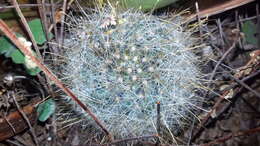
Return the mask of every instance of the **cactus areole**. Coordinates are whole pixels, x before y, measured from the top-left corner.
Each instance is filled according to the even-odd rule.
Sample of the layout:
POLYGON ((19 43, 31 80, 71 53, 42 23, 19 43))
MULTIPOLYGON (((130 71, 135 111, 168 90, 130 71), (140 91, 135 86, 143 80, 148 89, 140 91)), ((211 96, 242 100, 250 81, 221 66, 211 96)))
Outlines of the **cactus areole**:
MULTIPOLYGON (((186 122, 190 121, 190 116, 195 114, 199 102, 199 98, 196 94, 196 86, 200 75, 200 71, 197 66, 197 57, 188 49, 193 46, 195 42, 189 30, 181 27, 181 18, 177 18, 171 22, 156 16, 144 14, 136 11, 130 10, 118 13, 112 9, 105 9, 89 15, 68 17, 68 34, 65 40, 65 50, 66 62, 62 67, 62 73, 67 83, 80 100, 84 102, 103 123, 111 133, 118 137, 138 136, 157 133, 156 126, 157 118, 156 103, 161 102, 160 117, 161 126, 173 135, 185 126, 186 122)), ((83 117, 89 117, 77 105, 74 110, 82 113, 83 117)))

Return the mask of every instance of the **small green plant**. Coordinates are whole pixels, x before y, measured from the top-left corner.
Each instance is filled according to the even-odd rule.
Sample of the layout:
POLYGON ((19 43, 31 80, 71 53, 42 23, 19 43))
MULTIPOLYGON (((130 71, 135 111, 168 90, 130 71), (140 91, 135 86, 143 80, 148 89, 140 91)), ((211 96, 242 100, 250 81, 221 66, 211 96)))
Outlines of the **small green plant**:
POLYGON ((44 122, 52 115, 55 111, 56 106, 54 100, 52 99, 48 99, 48 100, 44 102, 39 105, 38 104, 37 112, 39 116, 38 119, 39 121, 44 122))
POLYGON ((243 24, 242 29, 242 31, 245 35, 245 40, 246 42, 251 44, 253 45, 257 45, 257 38, 255 34, 256 34, 257 30, 257 28, 256 24, 255 24, 251 21, 247 21, 243 24))
MULTIPOLYGON (((11 58, 14 63, 18 64, 22 64, 25 66, 27 73, 31 75, 35 75, 41 71, 37 66, 33 65, 32 66, 33 62, 18 49, 7 37, 3 36, 4 37, 0 37, 0 54, 1 54, 8 58, 11 58)), ((42 23, 41 25, 40 19, 34 19, 28 23, 31 30, 36 41, 38 45, 42 45, 47 41, 42 28, 42 23)), ((16 33, 16 35, 18 38, 22 38, 24 39, 19 39, 28 45, 28 47, 31 47, 31 43, 26 41, 22 35, 18 33, 16 33)), ((49 35, 51 39, 54 36, 50 33, 49 35)))

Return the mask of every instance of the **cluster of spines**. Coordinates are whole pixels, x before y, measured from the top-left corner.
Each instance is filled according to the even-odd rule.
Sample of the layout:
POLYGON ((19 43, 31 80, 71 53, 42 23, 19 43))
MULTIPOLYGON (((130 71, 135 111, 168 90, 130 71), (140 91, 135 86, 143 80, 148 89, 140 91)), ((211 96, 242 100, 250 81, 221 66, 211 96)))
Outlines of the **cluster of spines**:
MULTIPOLYGON (((199 101, 195 92, 196 88, 192 83, 196 83, 200 73, 196 63, 196 57, 192 52, 185 50, 193 45, 190 32, 184 32, 177 22, 169 22, 154 16, 131 11, 116 14, 106 9, 105 11, 95 13, 89 16, 81 17, 72 16, 69 25, 69 35, 65 40, 66 48, 70 48, 65 53, 67 60, 63 70, 64 76, 71 76, 67 81, 71 88, 83 102, 87 104, 111 132, 119 137, 134 136, 157 133, 155 124, 157 119, 156 104, 159 100, 161 104, 161 120, 163 125, 168 128, 170 132, 178 131, 183 124, 182 120, 188 120, 189 115, 192 115, 199 101)), ((81 111, 79 107, 75 109, 81 111)))

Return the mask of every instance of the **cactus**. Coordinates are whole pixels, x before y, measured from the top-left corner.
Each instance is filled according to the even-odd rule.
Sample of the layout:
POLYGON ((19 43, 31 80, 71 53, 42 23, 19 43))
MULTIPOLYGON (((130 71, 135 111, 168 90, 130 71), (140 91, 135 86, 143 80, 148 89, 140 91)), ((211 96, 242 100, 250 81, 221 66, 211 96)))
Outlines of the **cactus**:
MULTIPOLYGON (((196 93, 197 89, 196 84, 200 84, 198 80, 201 74, 198 64, 198 59, 190 49, 196 42, 189 30, 181 27, 181 17, 177 17, 171 22, 166 19, 137 11, 131 10, 120 13, 113 9, 109 8, 105 8, 104 10, 95 12, 89 15, 77 16, 69 15, 68 20, 68 34, 65 39, 65 47, 64 56, 66 56, 65 64, 62 67, 62 75, 72 90, 93 112, 103 123, 114 136, 121 137, 138 136, 157 133, 156 126, 157 113, 156 110, 156 103, 160 102, 161 109, 160 113, 161 117, 161 126, 168 130, 173 136, 185 126, 186 122, 190 121, 190 116, 195 115, 198 105, 201 101, 199 97, 196 93)), ((83 117, 89 117, 77 106, 73 109, 78 112, 82 113, 83 117)))

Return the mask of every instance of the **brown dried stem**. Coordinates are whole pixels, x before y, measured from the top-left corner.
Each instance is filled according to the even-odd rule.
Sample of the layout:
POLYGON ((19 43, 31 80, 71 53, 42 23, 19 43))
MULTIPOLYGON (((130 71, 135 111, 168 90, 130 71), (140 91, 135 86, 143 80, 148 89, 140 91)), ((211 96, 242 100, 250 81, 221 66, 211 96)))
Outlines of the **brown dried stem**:
MULTIPOLYGON (((19 7, 22 8, 35 7, 42 6, 42 4, 20 4, 19 7)), ((15 6, 11 5, 13 6, 0 6, 0 10, 4 9, 8 9, 15 8, 15 6)), ((44 5, 49 7, 53 5, 46 3, 44 5)))
POLYGON ((194 14, 188 17, 188 21, 192 21, 196 20, 197 15, 200 15, 201 18, 203 18, 218 14, 219 14, 226 11, 236 8, 255 1, 256 0, 229 0, 227 1, 226 1, 222 3, 216 5, 212 7, 205 9, 201 11, 197 14, 194 14))
MULTIPOLYGON (((197 132, 194 135, 192 141, 194 141, 196 137, 201 131, 202 127, 206 124, 214 110, 217 109, 222 101, 226 99, 224 97, 229 94, 229 92, 233 89, 231 88, 228 89, 230 90, 226 90, 222 95, 217 101, 205 118, 204 117, 201 123, 197 128, 197 132)), ((246 88, 252 92, 256 95, 259 96, 259 93, 255 91, 243 82, 259 74, 259 70, 251 70, 248 76, 243 78, 244 79, 240 80, 235 77, 231 75, 229 76, 237 82, 243 86, 239 88, 234 89, 234 93, 236 94, 241 91, 242 87, 245 87, 246 88)), ((252 68, 253 65, 257 63, 258 59, 257 61, 258 56, 260 56, 260 51, 255 51, 253 54, 251 59, 250 60, 243 68, 252 68)), ((240 75, 244 75, 244 70, 240 70, 242 71, 236 73, 236 76, 243 77, 240 75)), ((235 87, 236 85, 237 84, 232 84, 230 87, 235 87)), ((228 108, 223 108, 225 109, 221 111, 226 111, 224 110, 228 108)), ((234 94, 233 96, 235 96, 234 94)), ((226 107, 228 107, 227 105, 226 107)))
POLYGON ((36 145, 37 146, 39 146, 39 141, 38 143, 37 137, 35 133, 34 128, 33 128, 31 123, 25 112, 22 110, 16 99, 16 96, 14 92, 12 90, 11 95, 12 93, 12 97, 17 108, 19 112, 22 116, 22 117, 26 122, 29 127, 31 133, 33 138, 36 145))
POLYGON ((67 7, 67 0, 64 0, 63 3, 62 11, 61 22, 60 36, 61 38, 59 44, 59 46, 63 46, 64 38, 64 26, 65 14, 67 7))
POLYGON ((101 146, 109 146, 124 142, 133 141, 135 140, 146 139, 158 137, 158 135, 156 134, 154 135, 142 136, 130 138, 128 138, 120 140, 116 140, 108 144, 104 144, 101 146))
POLYGON ((260 94, 256 91, 254 90, 246 84, 241 80, 238 79, 230 74, 229 76, 238 83, 242 86, 250 91, 256 95, 256 98, 257 96, 260 100, 260 94))
POLYGON ((40 58, 40 60, 42 59, 41 54, 38 47, 34 37, 26 20, 23 14, 22 13, 22 12, 17 2, 17 0, 12 0, 12 2, 18 14, 21 19, 22 23, 26 30, 29 36, 34 48, 35 49, 37 54, 40 58))
MULTIPOLYGON (((3 118, 0 118, 0 141, 5 140, 23 131, 28 128, 28 124, 26 122, 24 118, 23 120, 21 113, 20 115, 19 111, 17 111, 10 113, 10 114, 3 118)), ((24 107, 20 110, 22 110, 24 114, 25 113, 29 120, 32 124, 36 122, 36 111, 33 105, 28 105, 24 107)))
POLYGON ((161 112, 160 114, 161 109, 160 104, 161 104, 159 101, 155 104, 157 104, 157 129, 158 137, 156 139, 156 145, 159 145, 160 144, 160 140, 159 137, 161 134, 161 112))
POLYGON ((228 135, 222 137, 214 140, 210 142, 205 144, 201 144, 200 146, 208 146, 215 145, 221 143, 222 143, 234 137, 242 136, 247 135, 253 134, 255 133, 259 133, 260 131, 260 127, 259 127, 252 129, 239 132, 235 133, 232 133, 228 135))
POLYGON ((6 24, 3 20, 0 19, 0 30, 16 45, 25 55, 29 56, 34 63, 44 72, 47 77, 51 80, 59 87, 80 106, 85 112, 89 114, 94 121, 95 121, 98 126, 100 126, 103 131, 109 136, 110 140, 112 139, 112 136, 106 128, 95 115, 90 109, 77 98, 75 94, 60 81, 45 65, 37 58, 31 53, 31 51, 22 44, 11 30, 6 24))

